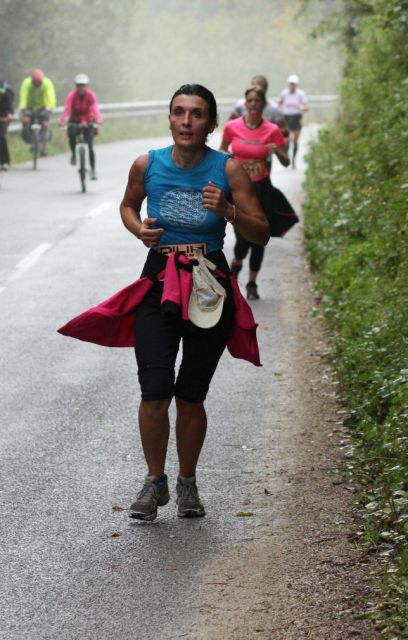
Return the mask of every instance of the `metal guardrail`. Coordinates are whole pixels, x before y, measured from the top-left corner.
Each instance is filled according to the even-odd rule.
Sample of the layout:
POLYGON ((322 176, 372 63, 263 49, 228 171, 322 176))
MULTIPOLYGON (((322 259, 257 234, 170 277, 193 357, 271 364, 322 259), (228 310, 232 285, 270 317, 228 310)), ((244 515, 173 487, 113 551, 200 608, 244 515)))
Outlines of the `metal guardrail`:
MULTIPOLYGON (((154 116, 160 115, 168 113, 169 105, 169 100, 157 100, 153 101, 143 101, 99 104, 99 108, 105 119, 154 116)), ((332 105, 336 103, 338 98, 337 95, 318 95, 316 96, 309 96, 309 103, 311 108, 324 108, 332 105)), ((217 100, 218 109, 221 114, 232 110, 238 98, 225 98, 217 100)), ((59 106, 53 112, 51 119, 53 123, 58 121, 58 117, 63 111, 63 107, 59 106)), ((21 123, 13 122, 9 128, 10 132, 21 130, 21 123)), ((274 100, 278 100, 277 96, 274 100)))

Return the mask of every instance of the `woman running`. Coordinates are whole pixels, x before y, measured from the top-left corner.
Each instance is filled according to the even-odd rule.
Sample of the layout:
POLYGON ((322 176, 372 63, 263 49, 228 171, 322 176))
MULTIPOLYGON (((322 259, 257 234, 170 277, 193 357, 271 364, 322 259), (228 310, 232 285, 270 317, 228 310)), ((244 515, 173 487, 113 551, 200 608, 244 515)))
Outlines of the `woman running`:
POLYGON ((298 148, 298 141, 302 125, 302 120, 303 112, 309 109, 308 99, 304 91, 299 88, 299 79, 297 75, 293 74, 288 77, 288 88, 281 92, 278 104, 284 116, 290 131, 290 143, 292 151, 291 155, 292 157, 291 165, 294 170, 296 167, 295 161, 298 148))
POLYGON ((138 157, 131 166, 128 182, 120 208, 123 223, 136 239, 150 250, 140 279, 105 302, 77 317, 59 331, 63 334, 112 346, 135 346, 142 400, 139 409, 139 429, 148 470, 144 484, 129 510, 129 517, 149 521, 156 518, 158 508, 170 501, 165 467, 169 433, 169 407, 174 397, 176 404, 176 435, 179 469, 176 488, 179 517, 204 516, 204 507, 199 497, 196 482, 196 467, 206 433, 207 421, 204 403, 212 377, 225 347, 235 356, 260 364, 255 335, 255 325, 250 308, 240 294, 235 279, 231 277, 226 259, 222 250, 227 222, 233 224, 246 239, 253 244, 265 245, 269 238, 269 227, 241 164, 229 156, 208 147, 205 140, 217 125, 217 107, 213 94, 202 85, 188 84, 177 90, 171 99, 169 121, 174 144, 138 157), (174 363, 182 343, 181 363, 176 376, 174 363), (141 206, 147 196, 147 217, 141 220, 141 206))
MULTIPOLYGON (((225 152, 231 149, 234 157, 239 161, 248 174, 266 217, 271 207, 271 198, 273 194, 270 176, 270 166, 268 159, 273 153, 277 156, 282 165, 289 166, 289 160, 285 146, 285 140, 278 126, 267 121, 263 117, 263 112, 266 102, 265 92, 259 87, 250 87, 245 93, 246 115, 227 122, 224 129, 222 143, 220 149, 225 152)), ((231 265, 232 271, 236 278, 242 267, 243 261, 250 250, 249 280, 246 286, 247 298, 253 300, 259 298, 256 281, 262 264, 264 253, 264 247, 252 242, 250 238, 244 236, 235 226, 236 242, 234 249, 234 259, 231 265)))

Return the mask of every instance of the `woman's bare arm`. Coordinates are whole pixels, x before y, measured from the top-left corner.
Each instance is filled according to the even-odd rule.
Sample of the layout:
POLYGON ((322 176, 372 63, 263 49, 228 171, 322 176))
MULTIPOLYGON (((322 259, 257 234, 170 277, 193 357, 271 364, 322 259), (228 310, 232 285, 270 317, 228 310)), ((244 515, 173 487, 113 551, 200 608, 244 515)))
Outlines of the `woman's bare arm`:
POLYGON ((219 150, 223 152, 227 153, 229 148, 229 143, 223 139, 220 147, 219 150))
POLYGON ((226 199, 225 194, 212 183, 203 189, 203 206, 226 218, 232 223, 243 237, 250 242, 264 246, 268 243, 270 235, 270 229, 247 174, 238 161, 228 158, 226 165, 226 172, 235 206, 226 199))
POLYGON ((286 146, 277 146, 273 143, 269 143, 265 146, 267 146, 271 154, 275 154, 282 165, 286 167, 289 166, 290 162, 287 151, 286 146))
POLYGON ((148 155, 142 155, 137 158, 130 169, 128 183, 120 207, 120 214, 125 227, 148 247, 151 247, 158 243, 163 232, 163 229, 152 229, 151 227, 158 220, 154 218, 145 218, 142 222, 140 214, 141 207, 146 195, 144 184, 144 177, 148 163, 148 155))

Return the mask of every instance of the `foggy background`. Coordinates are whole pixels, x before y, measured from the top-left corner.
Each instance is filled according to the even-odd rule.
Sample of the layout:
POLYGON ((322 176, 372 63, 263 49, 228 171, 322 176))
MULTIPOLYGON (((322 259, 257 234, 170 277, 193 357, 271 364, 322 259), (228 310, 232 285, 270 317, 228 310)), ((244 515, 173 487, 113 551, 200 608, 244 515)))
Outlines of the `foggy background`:
POLYGON ((292 73, 299 74, 302 87, 310 94, 336 93, 341 67, 341 51, 324 38, 314 39, 309 36, 311 32, 337 4, 336 0, 310 0, 305 11, 299 12, 304 0, 144 0, 0 0, 0 40, 1 44, 0 75, 17 93, 22 80, 34 67, 40 67, 56 86, 58 104, 62 104, 68 91, 73 88, 73 77, 79 72, 87 73, 101 103, 169 98, 182 83, 196 82, 206 85, 219 98, 242 96, 253 74, 264 74, 269 80, 269 95, 277 95, 286 85, 287 76, 292 73))

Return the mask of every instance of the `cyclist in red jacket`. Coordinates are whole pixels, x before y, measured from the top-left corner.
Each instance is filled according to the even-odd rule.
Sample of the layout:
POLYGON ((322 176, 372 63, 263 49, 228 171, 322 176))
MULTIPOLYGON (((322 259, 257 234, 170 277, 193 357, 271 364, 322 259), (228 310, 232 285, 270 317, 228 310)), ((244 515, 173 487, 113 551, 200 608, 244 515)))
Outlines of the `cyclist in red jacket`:
MULTIPOLYGON (((102 116, 100 112, 96 95, 93 91, 89 89, 89 77, 85 74, 80 73, 74 79, 75 85, 75 89, 68 94, 64 105, 64 111, 60 118, 60 125, 64 125, 68 118, 68 132, 69 142, 72 154, 70 161, 72 165, 76 165, 76 156, 75 151, 77 135, 77 124, 84 123, 95 123, 100 124, 102 121, 102 116)), ((95 154, 93 148, 93 139, 97 132, 95 127, 88 126, 85 132, 85 138, 88 145, 91 170, 91 179, 96 180, 97 178, 95 170, 95 154)))

